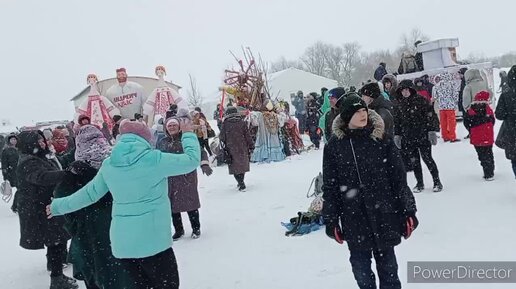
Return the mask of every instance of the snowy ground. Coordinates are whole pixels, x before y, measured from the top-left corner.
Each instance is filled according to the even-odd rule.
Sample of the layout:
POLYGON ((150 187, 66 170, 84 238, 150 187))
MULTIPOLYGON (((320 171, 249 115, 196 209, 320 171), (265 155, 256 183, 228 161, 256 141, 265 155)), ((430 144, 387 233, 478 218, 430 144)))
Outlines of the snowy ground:
MULTIPOLYGON (((215 169, 215 173, 209 178, 200 176, 202 230, 203 234, 200 240, 192 240, 188 237, 175 243, 174 247, 178 260, 183 288, 202 289, 255 289, 272 288, 277 289, 300 288, 357 288, 348 261, 348 249, 327 238, 322 230, 300 237, 285 237, 280 222, 287 220, 299 211, 305 211, 310 201, 305 197, 310 181, 320 170, 322 151, 314 151, 280 163, 252 166, 252 171, 247 177, 248 192, 236 192, 235 181, 228 175, 225 167, 215 169)), ((503 151, 495 149, 497 165, 496 180, 489 183, 483 182, 481 169, 472 146, 465 141, 455 144, 439 144, 434 151, 445 189, 442 193, 431 193, 431 177, 426 173, 427 191, 416 196, 421 224, 412 238, 397 247, 400 275, 406 288, 514 288, 514 284, 486 284, 482 285, 462 284, 406 284, 406 261, 449 260, 514 261, 516 257, 515 239, 516 199, 515 181, 508 161, 504 158, 503 151)), ((18 246, 18 217, 11 213, 7 204, 1 204, 0 209, 0 274, 2 281, 0 288, 27 289, 48 287, 48 275, 45 269, 44 251, 25 251, 18 246)), ((414 178, 409 174, 410 185, 414 185, 414 178)), ((460 136, 464 136, 463 128, 459 125, 460 136)))
MULTIPOLYGON (((349 254, 347 248, 327 238, 322 230, 300 237, 285 237, 280 221, 287 221, 299 211, 306 211, 310 201, 305 197, 311 180, 321 169, 322 151, 313 151, 280 163, 253 165, 252 172, 247 176, 248 192, 238 192, 233 178, 228 175, 226 167, 216 168, 210 178, 200 174, 201 214, 202 236, 200 240, 183 239, 173 244, 177 256, 182 284, 180 288, 195 289, 226 289, 357 288, 348 262, 349 254)), ((431 192, 431 178, 425 168, 426 191, 416 196, 419 212, 420 226, 412 237, 397 247, 400 278, 405 288, 438 289, 475 288, 515 288, 515 284, 406 284, 407 261, 516 261, 516 209, 516 182, 508 161, 501 150, 495 147, 496 169, 496 181, 487 183, 482 178, 482 171, 473 147, 466 141, 453 144, 440 143, 433 151, 440 170, 444 191, 436 194, 431 192)), ((19 236, 18 218, 9 209, 9 204, 0 204, 0 263, 1 289, 31 289, 48 288, 49 279, 45 267, 45 251, 24 251, 18 246, 19 236)), ((458 137, 466 136, 463 125, 458 123, 458 137)), ((416 185, 411 172, 408 178, 411 186, 416 185)))

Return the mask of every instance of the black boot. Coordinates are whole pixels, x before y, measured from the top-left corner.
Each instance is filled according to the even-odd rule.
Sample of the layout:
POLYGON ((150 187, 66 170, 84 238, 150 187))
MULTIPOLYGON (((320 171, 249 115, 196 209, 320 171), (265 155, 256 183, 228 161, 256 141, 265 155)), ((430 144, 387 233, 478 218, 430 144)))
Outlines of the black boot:
POLYGON ((413 193, 420 193, 425 190, 423 189, 425 188, 423 183, 419 183, 413 188, 412 192, 413 190, 413 193))
POLYGON ((443 186, 441 182, 439 181, 441 180, 438 180, 434 181, 433 193, 434 192, 441 192, 443 190, 443 186))
POLYGON ((71 278, 64 275, 59 275, 61 276, 51 277, 51 280, 50 289, 76 289, 79 287, 75 280, 71 278))
POLYGON ((184 228, 182 222, 181 213, 173 213, 172 215, 172 219, 175 231, 174 235, 172 237, 175 242, 177 240, 184 236, 184 228))
POLYGON ((192 236, 191 234, 192 239, 197 239, 199 238, 201 234, 200 227, 200 222, 199 211, 197 210, 193 210, 195 211, 189 211, 188 214, 192 229, 192 236))

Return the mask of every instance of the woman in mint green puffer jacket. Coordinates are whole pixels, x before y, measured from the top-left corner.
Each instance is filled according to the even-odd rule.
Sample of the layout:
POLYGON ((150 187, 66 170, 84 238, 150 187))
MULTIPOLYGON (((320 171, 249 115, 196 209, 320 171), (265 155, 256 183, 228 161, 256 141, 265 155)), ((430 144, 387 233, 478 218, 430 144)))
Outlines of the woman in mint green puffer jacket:
POLYGON ((77 192, 67 197, 55 199, 47 210, 52 216, 62 215, 78 210, 96 202, 109 191, 113 197, 112 219, 110 233, 112 252, 115 257, 121 259, 131 259, 137 265, 139 259, 153 258, 169 250, 173 253, 171 249, 172 240, 171 235, 171 207, 168 195, 168 188, 167 177, 186 174, 196 169, 200 164, 200 150, 199 143, 195 134, 191 132, 191 123, 184 125, 182 137, 184 154, 174 154, 164 153, 151 147, 152 136, 150 131, 144 124, 130 121, 123 121, 120 127, 121 137, 112 151, 111 156, 104 161, 97 174, 93 180, 77 192))

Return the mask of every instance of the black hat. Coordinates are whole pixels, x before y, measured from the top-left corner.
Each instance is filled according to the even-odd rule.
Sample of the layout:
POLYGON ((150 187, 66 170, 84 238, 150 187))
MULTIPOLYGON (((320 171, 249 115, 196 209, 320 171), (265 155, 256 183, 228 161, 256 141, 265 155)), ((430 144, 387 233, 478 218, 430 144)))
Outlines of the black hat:
POLYGON ((414 87, 414 83, 409 79, 405 79, 400 82, 396 91, 396 94, 397 92, 398 96, 401 96, 401 92, 402 90, 407 88, 411 90, 412 94, 417 94, 417 92, 414 87))
POLYGON ((328 91, 328 97, 331 98, 336 98, 338 99, 345 95, 346 92, 344 88, 342 87, 337 87, 328 91))
POLYGON ((18 140, 18 136, 17 138, 16 134, 10 134, 7 138, 7 142, 10 142, 11 139, 14 138, 17 140, 18 140))
POLYGON ((336 108, 340 107, 341 101, 342 103, 343 98, 345 98, 346 92, 344 88, 342 87, 337 87, 328 91, 328 97, 331 98, 337 98, 336 108))
POLYGON ((356 112, 361 109, 366 109, 367 111, 367 105, 359 96, 355 94, 351 94, 345 98, 342 102, 342 103, 340 107, 340 116, 343 121, 347 124, 351 119, 356 112))
POLYGON ((120 115, 114 115, 113 117, 113 121, 116 122, 120 121, 122 118, 120 115))
POLYGON ((376 99, 377 98, 379 97, 381 93, 379 85, 375 82, 371 82, 371 83, 366 84, 360 89, 360 93, 361 95, 365 95, 376 99))

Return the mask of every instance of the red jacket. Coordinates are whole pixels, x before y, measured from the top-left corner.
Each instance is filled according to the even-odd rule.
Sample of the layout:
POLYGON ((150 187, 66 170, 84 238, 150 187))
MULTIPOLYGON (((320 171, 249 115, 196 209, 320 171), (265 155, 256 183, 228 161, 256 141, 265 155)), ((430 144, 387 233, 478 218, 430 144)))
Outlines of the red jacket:
POLYGON ((467 116, 464 121, 466 122, 466 126, 470 129, 470 143, 475 146, 492 146, 494 143, 494 126, 495 120, 493 111, 488 104, 484 103, 477 104, 472 104, 470 108, 467 112, 467 116))
POLYGON ((428 91, 425 89, 420 89, 422 90, 417 90, 417 93, 422 96, 427 100, 430 102, 432 102, 432 98, 428 91))

